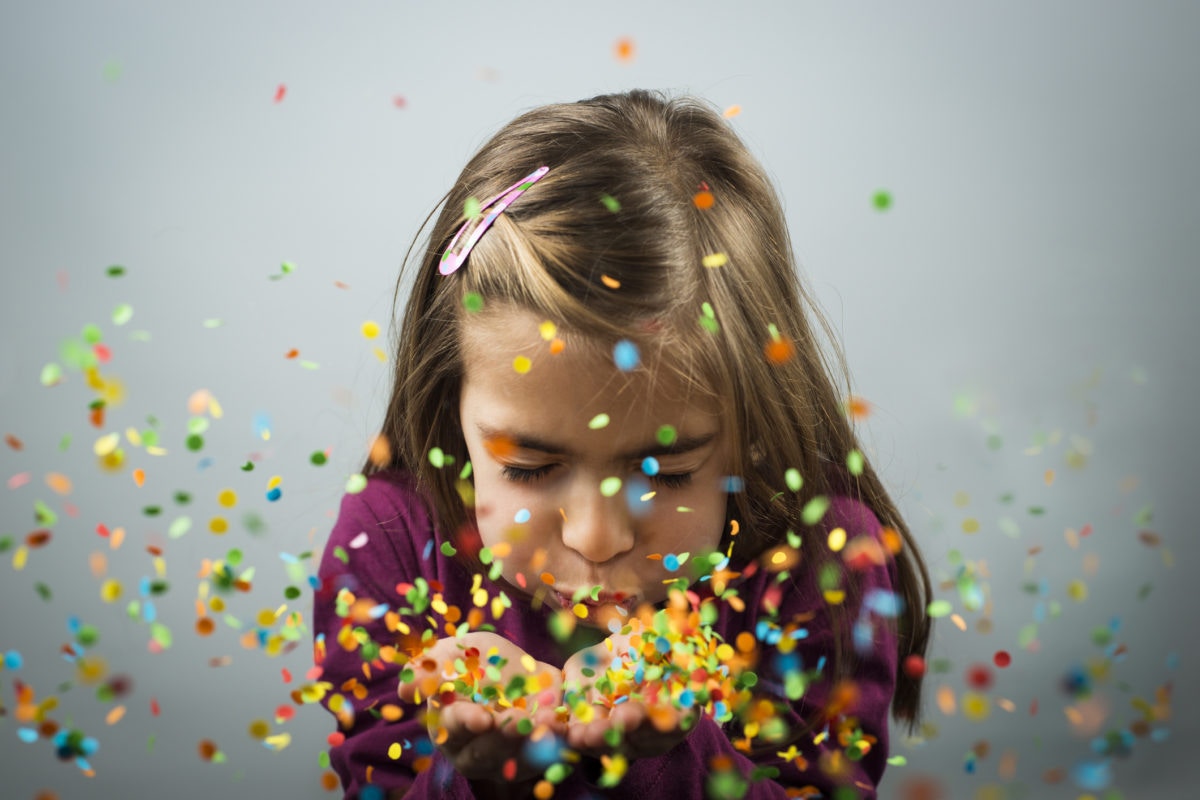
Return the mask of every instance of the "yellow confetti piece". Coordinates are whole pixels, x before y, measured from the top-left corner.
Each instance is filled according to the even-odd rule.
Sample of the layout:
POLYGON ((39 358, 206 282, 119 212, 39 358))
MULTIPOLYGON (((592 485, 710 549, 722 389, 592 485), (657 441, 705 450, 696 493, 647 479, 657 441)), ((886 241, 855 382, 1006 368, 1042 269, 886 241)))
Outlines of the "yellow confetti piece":
POLYGON ((228 508, 234 507, 237 503, 237 495, 235 491, 231 489, 225 489, 220 492, 217 498, 219 505, 228 508))
POLYGON ((1044 481, 1046 486, 1050 486, 1053 484, 1055 477, 1055 471, 1052 469, 1047 469, 1044 476, 1044 481))
POLYGON ((102 600, 107 603, 113 603, 121 597, 123 590, 122 584, 118 580, 110 578, 102 583, 100 594, 102 600))
POLYGON ((582 619, 586 619, 588 615, 588 607, 582 603, 577 603, 573 606, 572 610, 576 617, 582 619))
POLYGON ((392 742, 388 749, 388 756, 391 760, 395 760, 399 759, 402 753, 402 745, 398 742, 392 742))
POLYGON ((118 550, 125 540, 125 532, 124 528, 120 527, 113 530, 110 534, 109 538, 110 550, 118 550))
POLYGON ((980 721, 984 720, 990 716, 991 706, 987 696, 976 692, 965 692, 962 698, 962 708, 965 717, 972 721, 980 721))
POLYGON ((98 578, 103 577, 107 570, 107 557, 101 552, 93 552, 89 557, 89 567, 93 577, 98 578))
POLYGON ((270 627, 275 623, 276 617, 275 612, 270 609, 261 609, 256 616, 256 622, 261 627, 270 627))
POLYGON ((950 618, 953 624, 961 631, 965 632, 967 629, 967 623, 959 614, 955 613, 950 616, 950 618))
POLYGON ((228 531, 228 521, 221 517, 214 517, 209 522, 209 529, 213 534, 222 535, 228 531))
POLYGON ((741 113, 742 109, 740 105, 735 104, 726 108, 723 113, 723 116, 728 119, 737 116, 741 113))
POLYGON ((837 527, 830 532, 828 538, 828 546, 831 551, 838 552, 842 550, 846 543, 846 539, 847 535, 845 530, 841 527, 837 527))
POLYGON ((108 456, 114 452, 119 444, 120 438, 119 433, 109 433, 96 440, 93 446, 93 451, 95 455, 102 458, 108 456))
POLYGON ((380 334, 380 327, 376 322, 369 320, 362 322, 360 330, 363 336, 368 339, 374 339, 380 334))
POLYGON ((519 374, 527 374, 531 368, 532 364, 531 360, 525 356, 517 356, 512 362, 514 370, 519 374))
POLYGON ((282 482, 282 476, 276 475, 271 477, 268 481, 267 486, 267 490, 269 491, 276 488, 280 486, 282 482))
POLYGON ((728 263, 728 258, 724 251, 712 254, 706 255, 702 258, 702 265, 707 268, 715 268, 723 266, 728 263))
POLYGON ((113 725, 122 719, 126 712, 126 707, 123 705, 119 705, 109 710, 105 717, 105 721, 107 725, 113 725))
POLYGON ((381 363, 386 363, 388 359, 387 354, 384 350, 378 347, 373 347, 372 352, 377 361, 381 363))
POLYGON ((24 545, 20 545, 15 551, 13 556, 12 565, 13 569, 19 571, 23 569, 26 565, 28 556, 28 548, 24 545))
POLYGON ((552 321, 545 321, 539 324, 539 335, 546 341, 550 341, 554 339, 557 333, 557 327, 552 321))
POLYGON ((1086 585, 1081 579, 1075 579, 1070 582, 1067 587, 1068 596, 1073 600, 1077 602, 1082 602, 1086 600, 1088 595, 1088 590, 1086 585))

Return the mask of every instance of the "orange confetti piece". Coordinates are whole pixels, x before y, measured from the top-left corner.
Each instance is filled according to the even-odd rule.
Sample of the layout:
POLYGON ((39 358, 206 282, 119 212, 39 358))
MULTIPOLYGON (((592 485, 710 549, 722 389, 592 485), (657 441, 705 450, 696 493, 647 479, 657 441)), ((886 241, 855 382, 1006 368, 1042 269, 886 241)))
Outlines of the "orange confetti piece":
POLYGON ((728 107, 724 110, 723 115, 726 118, 732 118, 740 114, 742 110, 741 105, 735 104, 728 107))
POLYGON ((614 290, 619 289, 621 284, 618 280, 602 273, 601 278, 602 283, 607 287, 614 290))
POLYGON ((389 441, 383 434, 379 434, 373 439, 369 453, 369 459, 374 466, 382 468, 389 466, 392 459, 392 450, 389 441))
POLYGON ((704 210, 711 208, 715 202, 714 195, 709 191, 700 191, 695 194, 692 199, 693 203, 697 209, 704 210))
POLYGON ((144 469, 138 468, 133 470, 133 478, 135 483, 139 488, 144 486, 145 478, 144 469))
POLYGON ((67 476, 60 473, 53 472, 47 474, 45 478, 46 484, 55 492, 60 495, 67 495, 71 493, 73 489, 73 483, 67 476))
POLYGON ((547 585, 554 585, 555 579, 553 575, 549 572, 541 572, 540 578, 543 583, 547 585))
POLYGON ((795 352, 795 348, 790 340, 783 338, 776 338, 768 342, 764 349, 765 356, 770 363, 774 365, 780 365, 786 362, 794 356, 795 352))
POLYGON ((1050 486, 1053 484, 1055 477, 1055 471, 1052 469, 1047 469, 1044 476, 1044 481, 1046 486, 1050 486))
POLYGON ((501 435, 486 438, 484 441, 485 448, 492 457, 499 460, 503 460, 509 458, 515 453, 517 446, 515 442, 509 437, 501 435))
POLYGON ((634 56, 634 45, 633 40, 627 37, 623 37, 616 42, 615 49, 617 59, 624 62, 628 62, 632 60, 634 56))
POLYGON ((294 359, 298 357, 299 353, 298 349, 293 348, 285 354, 285 358, 290 359, 294 359))
POLYGON ((24 446, 22 441, 12 434, 5 434, 5 443, 12 449, 16 451, 21 451, 24 446))
POLYGON ((112 531, 110 538, 110 549, 115 550, 119 548, 123 542, 125 537, 125 529, 118 527, 112 531))
POLYGON ((106 714, 105 721, 107 725, 113 725, 122 719, 126 712, 126 708, 124 705, 120 705, 113 708, 106 714))
POLYGON ((858 396, 853 395, 846 401, 846 411, 853 421, 860 421, 864 420, 869 416, 871 409, 870 404, 864 399, 858 396))

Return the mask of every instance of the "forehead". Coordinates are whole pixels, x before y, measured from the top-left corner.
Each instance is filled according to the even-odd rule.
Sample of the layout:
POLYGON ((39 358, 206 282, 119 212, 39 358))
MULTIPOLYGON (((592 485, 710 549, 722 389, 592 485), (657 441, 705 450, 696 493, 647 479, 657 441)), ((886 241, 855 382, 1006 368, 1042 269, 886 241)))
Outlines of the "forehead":
POLYGON ((524 309, 508 307, 466 317, 462 323, 464 425, 468 416, 493 426, 516 426, 524 430, 553 431, 564 436, 593 429, 587 425, 603 414, 621 427, 609 429, 609 438, 650 437, 662 425, 711 431, 718 426, 719 405, 702 384, 670 367, 670 352, 656 353, 645 343, 637 347, 637 366, 623 370, 614 359, 614 345, 595 338, 550 329, 545 318, 524 309))

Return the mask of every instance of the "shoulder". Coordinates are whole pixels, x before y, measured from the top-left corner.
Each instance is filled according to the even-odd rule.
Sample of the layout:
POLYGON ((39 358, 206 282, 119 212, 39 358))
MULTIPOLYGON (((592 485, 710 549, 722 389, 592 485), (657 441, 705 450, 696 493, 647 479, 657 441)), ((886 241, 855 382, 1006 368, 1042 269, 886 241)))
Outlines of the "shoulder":
POLYGON ((434 525, 428 503, 418 490, 412 477, 404 472, 391 470, 370 475, 362 491, 344 494, 337 518, 325 546, 321 572, 326 577, 356 575, 356 582, 390 584, 396 575, 420 574, 435 538, 434 525))

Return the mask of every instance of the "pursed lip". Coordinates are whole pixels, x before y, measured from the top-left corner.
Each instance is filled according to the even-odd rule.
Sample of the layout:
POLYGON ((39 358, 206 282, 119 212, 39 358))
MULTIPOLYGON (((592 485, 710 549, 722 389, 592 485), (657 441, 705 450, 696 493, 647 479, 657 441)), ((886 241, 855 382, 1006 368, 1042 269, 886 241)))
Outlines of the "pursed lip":
POLYGON ((577 602, 590 609, 597 609, 607 606, 613 606, 623 609, 628 612, 637 607, 638 596, 619 592, 615 593, 601 592, 596 595, 597 599, 593 600, 590 593, 584 596, 578 601, 573 601, 572 598, 577 590, 563 590, 556 587, 553 592, 564 609, 572 610, 577 602))

